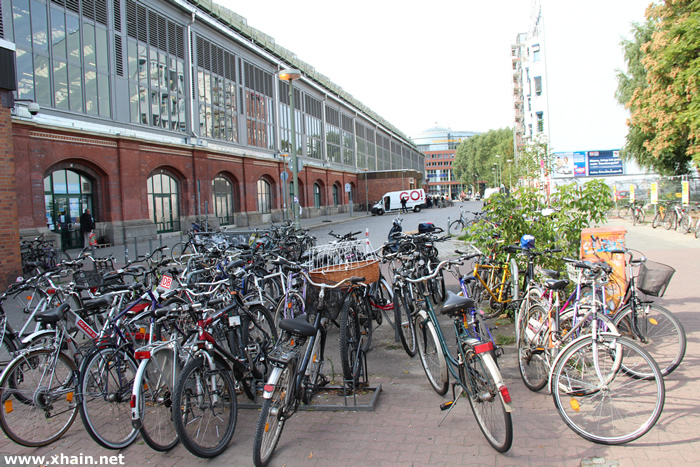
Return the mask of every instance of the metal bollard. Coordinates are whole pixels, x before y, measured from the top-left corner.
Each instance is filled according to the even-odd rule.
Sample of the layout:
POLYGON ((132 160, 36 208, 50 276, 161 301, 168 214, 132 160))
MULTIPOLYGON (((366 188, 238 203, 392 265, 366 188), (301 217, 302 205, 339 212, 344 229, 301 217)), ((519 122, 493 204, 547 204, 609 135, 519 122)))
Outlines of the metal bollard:
POLYGON ((153 252, 152 238, 149 237, 149 253, 153 252))
POLYGON ((163 245, 163 237, 161 233, 159 236, 159 247, 162 247, 163 245))
POLYGON ((139 256, 138 251, 138 244, 137 237, 134 237, 134 243, 135 259, 138 259, 139 256))

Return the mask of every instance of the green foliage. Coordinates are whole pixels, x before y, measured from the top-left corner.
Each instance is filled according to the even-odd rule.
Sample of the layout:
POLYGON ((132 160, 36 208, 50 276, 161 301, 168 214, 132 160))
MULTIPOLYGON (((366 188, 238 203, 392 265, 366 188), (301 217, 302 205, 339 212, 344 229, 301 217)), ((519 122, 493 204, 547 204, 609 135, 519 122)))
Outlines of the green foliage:
POLYGON ((492 130, 469 138, 457 147, 453 169, 456 177, 468 185, 475 185, 480 182, 495 186, 495 176, 493 170, 494 163, 500 164, 502 169, 506 167, 506 161, 513 158, 513 133, 511 128, 492 130), (501 158, 495 158, 497 154, 501 158))
POLYGON ((623 157, 635 159, 641 166, 652 168, 662 174, 683 174, 688 172, 691 160, 700 161, 700 52, 700 3, 696 0, 674 0, 652 5, 647 9, 647 23, 633 26, 634 40, 621 42, 627 63, 627 73, 618 72, 617 100, 631 110, 627 142, 622 152, 623 157))
POLYGON ((483 209, 488 215, 489 221, 482 221, 471 227, 469 240, 477 245, 482 251, 488 250, 493 243, 493 234, 496 229, 500 233, 501 245, 519 244, 522 235, 529 234, 535 237, 537 251, 546 248, 562 248, 564 256, 578 257, 580 244, 581 230, 602 223, 613 206, 611 188, 601 180, 590 180, 581 189, 574 183, 558 187, 551 199, 551 207, 557 212, 547 217, 541 216, 541 211, 547 207, 538 190, 531 187, 522 187, 511 196, 496 194, 489 198, 483 209))

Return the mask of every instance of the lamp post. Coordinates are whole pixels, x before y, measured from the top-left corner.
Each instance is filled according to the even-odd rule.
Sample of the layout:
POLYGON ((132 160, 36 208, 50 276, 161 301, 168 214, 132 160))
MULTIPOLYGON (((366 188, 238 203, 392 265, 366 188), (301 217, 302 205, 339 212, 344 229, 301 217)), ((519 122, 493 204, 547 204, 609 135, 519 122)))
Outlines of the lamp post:
POLYGON ((501 156, 497 154, 494 156, 497 158, 497 162, 499 178, 499 183, 498 187, 500 190, 500 187, 502 183, 502 174, 500 161, 501 156))
POLYGON ((284 69, 279 72, 279 79, 289 82, 289 97, 290 113, 291 135, 292 157, 293 192, 294 196, 293 203, 295 229, 300 230, 301 228, 299 214, 299 197, 298 174, 298 160, 296 148, 295 110, 294 105, 293 80, 301 78, 301 71, 294 69, 284 69))
POLYGON ((368 191, 368 181, 367 183, 368 168, 365 168, 364 171, 365 178, 366 194, 365 205, 366 215, 369 215, 370 208, 369 204, 368 191))
POLYGON ((512 164, 512 159, 507 159, 506 161, 509 165, 508 164, 509 174, 509 189, 512 190, 512 167, 511 162, 512 164))
POLYGON ((498 165, 495 161, 493 164, 493 168, 492 169, 494 173, 494 185, 497 187, 499 187, 498 178, 498 165))

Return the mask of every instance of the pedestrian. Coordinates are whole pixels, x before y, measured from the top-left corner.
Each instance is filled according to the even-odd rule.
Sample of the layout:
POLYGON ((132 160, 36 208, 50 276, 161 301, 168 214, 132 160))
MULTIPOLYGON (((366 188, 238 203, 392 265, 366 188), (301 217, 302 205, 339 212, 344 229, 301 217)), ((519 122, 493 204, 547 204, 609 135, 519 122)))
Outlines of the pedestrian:
POLYGON ((67 248, 69 240, 69 234, 70 236, 69 229, 70 219, 65 209, 59 213, 58 220, 58 225, 60 230, 61 242, 61 248, 65 250, 67 248))
POLYGON ((89 208, 86 208, 84 212, 80 218, 80 229, 83 235, 83 247, 85 248, 90 246, 90 236, 94 229, 94 221, 91 215, 89 208))
POLYGON ((401 212, 403 213, 407 213, 407 198, 405 197, 403 198, 401 198, 401 212))

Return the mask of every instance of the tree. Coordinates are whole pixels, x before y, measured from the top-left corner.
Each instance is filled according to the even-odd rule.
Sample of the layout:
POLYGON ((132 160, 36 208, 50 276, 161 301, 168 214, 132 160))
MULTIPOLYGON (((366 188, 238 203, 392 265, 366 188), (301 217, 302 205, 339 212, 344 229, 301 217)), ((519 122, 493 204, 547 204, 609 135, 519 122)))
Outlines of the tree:
POLYGON ((453 168, 455 175, 464 183, 468 185, 474 185, 480 182, 486 182, 495 187, 495 175, 493 171, 494 163, 500 164, 502 169, 507 159, 513 159, 513 133, 511 128, 502 128, 504 129, 493 130, 471 137, 461 143, 457 148, 453 168), (499 155, 500 159, 494 156, 499 155))
POLYGON ((634 41, 622 41, 628 69, 626 73, 618 72, 617 100, 630 109, 629 130, 623 156, 637 160, 640 165, 653 168, 663 174, 681 174, 687 172, 691 159, 700 162, 700 0, 668 0, 663 3, 647 8, 647 23, 633 26, 634 41))

